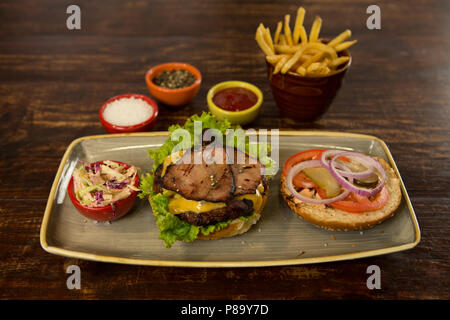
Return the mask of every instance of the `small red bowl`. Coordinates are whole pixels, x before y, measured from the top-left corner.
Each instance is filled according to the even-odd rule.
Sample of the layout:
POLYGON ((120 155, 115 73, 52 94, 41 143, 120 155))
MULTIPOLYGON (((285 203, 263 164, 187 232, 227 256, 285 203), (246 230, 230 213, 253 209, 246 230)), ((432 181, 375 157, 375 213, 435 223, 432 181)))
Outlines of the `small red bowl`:
POLYGON ((158 107, 156 102, 148 97, 143 95, 137 94, 123 94, 114 97, 105 102, 102 106, 99 111, 99 117, 102 124, 105 129, 108 133, 120 133, 143 132, 150 131, 155 126, 158 113, 158 107), (132 98, 144 100, 153 110, 153 115, 149 119, 144 122, 135 125, 129 126, 118 126, 106 121, 103 116, 103 113, 108 104, 112 103, 114 101, 124 98, 132 98))
MULTIPOLYGON (((83 205, 78 200, 75 195, 73 183, 73 178, 72 176, 68 185, 68 193, 71 200, 76 209, 84 216, 90 219, 98 221, 109 221, 116 220, 122 217, 130 211, 135 203, 137 198, 138 192, 132 189, 130 196, 115 203, 115 209, 114 211, 111 205, 99 207, 91 207, 83 205)), ((137 174, 135 177, 135 182, 134 186, 139 188, 139 178, 137 174)), ((119 161, 112 161, 123 165, 126 169, 131 166, 127 164, 119 161)), ((98 161, 90 164, 90 166, 94 167, 96 163, 102 164, 104 161, 98 161)))

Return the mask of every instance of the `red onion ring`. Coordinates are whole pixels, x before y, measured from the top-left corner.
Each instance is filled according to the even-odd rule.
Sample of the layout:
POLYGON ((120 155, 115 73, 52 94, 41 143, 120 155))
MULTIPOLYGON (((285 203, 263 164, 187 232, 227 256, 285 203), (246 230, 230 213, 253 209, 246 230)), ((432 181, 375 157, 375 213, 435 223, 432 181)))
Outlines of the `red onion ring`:
MULTIPOLYGON (((365 163, 361 161, 368 169, 364 171, 360 172, 354 172, 343 163, 338 164, 346 167, 351 170, 343 170, 337 165, 335 165, 335 169, 344 177, 356 179, 362 179, 370 177, 374 172, 373 168, 365 163)), ((335 150, 327 150, 322 153, 321 158, 321 162, 324 167, 330 171, 331 171, 330 165, 331 161, 332 160, 327 160, 327 157, 334 157, 337 155, 341 156, 341 154, 345 151, 335 150)))
POLYGON ((384 169, 380 163, 376 160, 368 156, 359 153, 351 152, 342 152, 337 154, 331 159, 329 169, 334 178, 347 190, 359 195, 368 197, 373 196, 380 192, 384 185, 386 180, 386 174, 384 169), (379 184, 373 189, 369 189, 361 187, 356 186, 346 179, 340 170, 336 169, 336 159, 343 156, 348 156, 357 157, 364 164, 369 167, 375 168, 380 174, 381 178, 379 184))
POLYGON ((306 197, 302 195, 296 191, 293 185, 293 179, 298 173, 307 168, 316 167, 322 167, 322 164, 320 160, 307 160, 309 161, 304 161, 297 164, 292 167, 288 173, 286 179, 286 183, 287 187, 293 196, 302 201, 307 203, 318 204, 329 204, 333 202, 342 200, 346 198, 350 192, 348 189, 345 189, 343 193, 333 198, 327 199, 314 199, 306 197))

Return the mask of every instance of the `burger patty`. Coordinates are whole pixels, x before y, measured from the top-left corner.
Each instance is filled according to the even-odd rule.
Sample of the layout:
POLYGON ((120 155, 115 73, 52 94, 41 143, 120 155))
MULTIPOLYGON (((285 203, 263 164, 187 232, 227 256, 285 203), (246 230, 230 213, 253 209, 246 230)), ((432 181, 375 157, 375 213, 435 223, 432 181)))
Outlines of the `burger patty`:
POLYGON ((187 151, 180 160, 167 166, 165 174, 161 177, 163 166, 162 163, 155 172, 154 192, 161 193, 163 188, 177 193, 190 200, 214 202, 223 202, 227 205, 222 208, 200 213, 192 212, 186 212, 176 215, 182 220, 194 225, 202 226, 253 214, 253 201, 246 199, 239 200, 234 198, 240 195, 255 194, 258 186, 262 183, 265 190, 267 186, 267 181, 262 173, 262 164, 254 158, 236 149, 226 147, 209 150, 204 147, 200 150, 205 153, 200 163, 194 165, 193 160, 200 155, 200 151, 187 151), (207 161, 214 157, 217 161, 207 161), (183 163, 183 160, 190 160, 189 163, 183 163), (234 161, 229 160, 234 156, 234 161))
POLYGON ((233 200, 228 203, 226 207, 205 212, 201 213, 191 212, 186 212, 176 215, 179 219, 187 222, 190 224, 198 226, 204 226, 228 220, 229 219, 234 219, 238 218, 242 216, 249 216, 253 214, 253 201, 246 199, 241 200, 233 200))

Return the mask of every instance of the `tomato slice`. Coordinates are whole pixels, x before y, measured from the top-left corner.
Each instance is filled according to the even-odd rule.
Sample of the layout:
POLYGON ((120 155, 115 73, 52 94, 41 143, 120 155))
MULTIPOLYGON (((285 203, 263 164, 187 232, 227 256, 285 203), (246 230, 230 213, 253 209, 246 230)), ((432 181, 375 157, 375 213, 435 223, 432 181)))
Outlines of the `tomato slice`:
POLYGON ((285 164, 284 165, 282 174, 285 178, 290 169, 295 165, 300 162, 308 160, 316 160, 320 159, 321 156, 325 149, 311 149, 309 150, 303 151, 295 154, 286 160, 285 164))
MULTIPOLYGON (((322 188, 318 187, 317 186, 316 190, 319 195, 321 199, 325 199, 329 198, 327 196, 326 190, 322 188)), ((347 196, 346 200, 348 198, 347 196)))
MULTIPOLYGON (((347 212, 360 213, 377 210, 381 208, 388 202, 389 198, 389 194, 385 186, 381 191, 376 195, 373 201, 366 197, 362 196, 352 193, 344 200, 331 203, 329 204, 333 207, 347 212)), ((318 191, 320 196, 322 197, 322 194, 318 191)))
POLYGON ((307 177, 301 172, 294 176, 293 181, 294 186, 298 187, 299 188, 319 188, 316 184, 307 177))
MULTIPOLYGON (((282 175, 286 178, 287 174, 292 167, 300 162, 310 160, 320 160, 322 153, 327 149, 310 149, 295 154, 286 160, 285 164, 284 165, 282 175)), ((340 157, 339 159, 346 161, 351 161, 346 157, 340 157)))

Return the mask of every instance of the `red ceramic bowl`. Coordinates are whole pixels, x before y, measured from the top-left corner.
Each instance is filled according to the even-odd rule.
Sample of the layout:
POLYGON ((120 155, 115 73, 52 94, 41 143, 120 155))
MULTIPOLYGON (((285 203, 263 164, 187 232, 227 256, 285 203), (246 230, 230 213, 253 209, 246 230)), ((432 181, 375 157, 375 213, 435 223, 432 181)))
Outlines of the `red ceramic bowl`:
MULTIPOLYGON (((73 181, 73 176, 70 180, 68 187, 68 193, 71 200, 76 209, 84 216, 90 219, 98 221, 109 221, 116 220, 122 217, 130 211, 136 201, 138 193, 137 191, 131 190, 130 196, 115 203, 115 210, 114 212, 111 205, 99 207, 89 207, 84 205, 79 202, 75 195, 73 181)), ((139 187, 139 178, 136 174, 134 187, 139 187)), ((119 161, 112 161, 122 165, 127 168, 131 167, 127 164, 119 161)), ((103 164, 103 161, 98 161, 90 164, 91 167, 95 166, 95 163, 103 164)))
POLYGON ((148 71, 145 77, 146 83, 150 93, 154 98, 163 103, 170 106, 177 107, 184 106, 196 96, 199 90, 202 79, 200 71, 192 65, 184 63, 172 62, 155 66, 148 71), (196 81, 189 87, 178 89, 171 89, 160 87, 153 83, 154 78, 164 71, 174 70, 178 70, 183 69, 188 71, 196 77, 196 81))
POLYGON ((351 64, 351 56, 346 49, 339 54, 342 56, 349 56, 350 60, 328 75, 315 77, 302 76, 293 72, 273 74, 274 67, 266 61, 267 67, 267 72, 274 99, 283 117, 299 122, 312 122, 320 118, 328 109, 332 103, 340 89, 345 75, 351 64))
POLYGON ((148 97, 138 94, 121 94, 123 95, 116 96, 110 99, 103 104, 99 111, 99 117, 102 124, 105 129, 108 133, 120 133, 143 132, 150 131, 155 126, 158 114, 158 107, 156 102, 148 97), (108 104, 114 101, 124 98, 132 98, 143 100, 148 103, 153 110, 153 115, 149 119, 144 122, 135 125, 129 126, 118 126, 106 121, 103 116, 103 113, 108 104))

